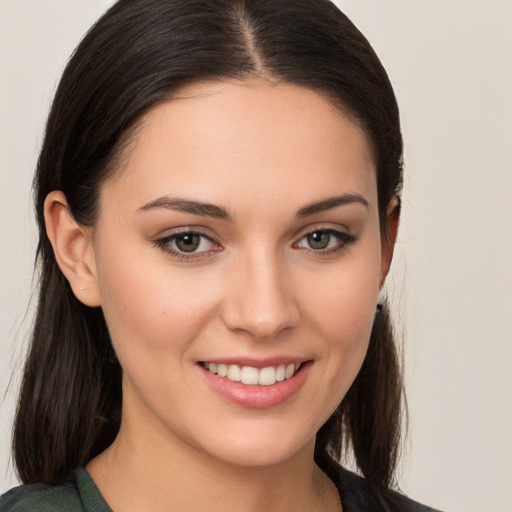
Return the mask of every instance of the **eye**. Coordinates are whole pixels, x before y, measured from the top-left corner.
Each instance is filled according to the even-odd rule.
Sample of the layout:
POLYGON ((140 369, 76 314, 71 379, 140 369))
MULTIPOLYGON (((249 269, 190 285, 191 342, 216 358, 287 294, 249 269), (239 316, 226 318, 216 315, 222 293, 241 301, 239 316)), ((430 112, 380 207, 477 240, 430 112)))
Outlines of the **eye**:
POLYGON ((352 235, 343 231, 332 229, 319 229, 306 233, 295 245, 295 247, 307 249, 318 252, 336 252, 337 250, 341 250, 347 245, 355 241, 357 239, 352 235))
POLYGON ((220 246, 208 236, 202 233, 193 231, 182 231, 184 232, 174 233, 155 242, 158 247, 179 259, 194 257, 206 256, 206 253, 215 252, 221 250, 220 246))
POLYGON ((318 231, 316 232, 310 233, 305 236, 306 241, 309 247, 316 250, 322 250, 328 248, 331 243, 333 237, 332 237, 331 233, 324 231, 318 231))
POLYGON ((175 235, 172 241, 178 250, 188 253, 195 252, 200 252, 208 249, 208 245, 212 242, 204 238, 206 237, 196 233, 182 233, 184 234, 175 235))

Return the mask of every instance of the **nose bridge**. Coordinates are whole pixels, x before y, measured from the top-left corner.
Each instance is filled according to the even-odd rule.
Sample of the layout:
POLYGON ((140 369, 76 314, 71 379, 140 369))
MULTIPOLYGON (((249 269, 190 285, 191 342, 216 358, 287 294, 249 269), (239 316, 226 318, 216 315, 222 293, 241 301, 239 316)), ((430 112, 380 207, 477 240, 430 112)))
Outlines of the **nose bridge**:
POLYGON ((231 288, 225 307, 225 321, 230 329, 250 332, 253 336, 260 339, 271 338, 275 336, 281 331, 298 323, 298 311, 292 289, 286 281, 285 265, 275 250, 266 250, 260 247, 257 251, 249 252, 242 257, 238 258, 230 280, 231 288))

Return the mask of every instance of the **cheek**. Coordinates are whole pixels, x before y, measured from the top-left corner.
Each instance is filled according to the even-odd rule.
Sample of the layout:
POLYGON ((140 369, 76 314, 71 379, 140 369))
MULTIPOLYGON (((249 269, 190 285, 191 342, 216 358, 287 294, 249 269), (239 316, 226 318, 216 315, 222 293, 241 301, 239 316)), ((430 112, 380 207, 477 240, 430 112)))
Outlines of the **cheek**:
POLYGON ((310 308, 318 326, 323 326, 331 340, 341 336, 348 344, 352 339, 355 343, 368 336, 373 322, 379 291, 380 269, 380 251, 376 243, 371 243, 348 255, 346 259, 324 272, 319 283, 323 286, 317 286, 311 289, 309 300, 310 308))
POLYGON ((124 248, 114 243, 105 243, 98 257, 98 278, 103 310, 113 344, 121 362, 142 361, 171 364, 181 356, 185 355, 190 343, 198 334, 214 312, 216 299, 214 287, 204 287, 204 278, 200 272, 188 272, 174 268, 166 264, 165 257, 152 248, 139 249, 128 244, 124 248))
POLYGON ((379 292, 379 272, 380 252, 374 246, 372 250, 358 253, 327 273, 322 279, 324 286, 315 288, 308 298, 309 308, 309 317, 313 332, 319 333, 324 341, 325 375, 327 389, 339 391, 332 394, 332 407, 337 406, 357 375, 365 357, 375 316, 375 309, 379 292))

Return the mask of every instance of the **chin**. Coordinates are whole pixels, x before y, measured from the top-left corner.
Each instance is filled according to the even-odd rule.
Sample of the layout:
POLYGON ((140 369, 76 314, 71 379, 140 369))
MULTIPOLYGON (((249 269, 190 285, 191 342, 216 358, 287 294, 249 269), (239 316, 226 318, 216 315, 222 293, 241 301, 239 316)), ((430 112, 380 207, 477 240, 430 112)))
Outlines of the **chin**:
POLYGON ((225 430, 222 435, 212 437, 212 441, 208 447, 204 445, 200 448, 216 459, 233 466, 239 466, 249 468, 273 466, 283 464, 306 453, 311 457, 314 450, 316 431, 312 434, 296 432, 289 428, 273 430, 262 426, 260 430, 253 426, 249 431, 242 429, 235 433, 225 430))
POLYGON ((304 452, 304 447, 299 447, 295 449, 286 450, 281 447, 275 447, 253 448, 243 448, 239 450, 233 449, 236 447, 231 447, 228 453, 218 454, 224 462, 229 465, 247 468, 262 468, 284 464, 298 456, 298 454, 304 452))

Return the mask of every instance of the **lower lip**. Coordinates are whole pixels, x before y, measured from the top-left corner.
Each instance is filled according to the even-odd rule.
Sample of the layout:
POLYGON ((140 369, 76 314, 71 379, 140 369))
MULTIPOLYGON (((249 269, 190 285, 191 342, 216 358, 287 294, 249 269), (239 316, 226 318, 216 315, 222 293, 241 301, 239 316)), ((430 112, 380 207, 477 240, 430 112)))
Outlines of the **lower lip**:
POLYGON ((289 379, 274 384, 269 386, 251 385, 246 385, 239 382, 232 381, 225 377, 221 377, 208 371, 200 364, 197 365, 212 388, 223 397, 231 402, 245 407, 256 408, 267 408, 279 405, 285 402, 298 392, 305 382, 313 361, 309 361, 301 366, 294 376, 289 379))

